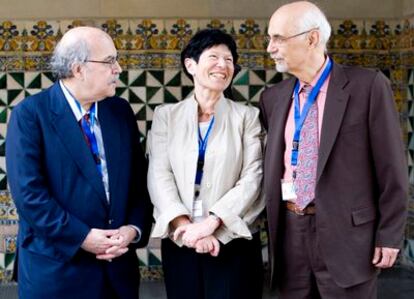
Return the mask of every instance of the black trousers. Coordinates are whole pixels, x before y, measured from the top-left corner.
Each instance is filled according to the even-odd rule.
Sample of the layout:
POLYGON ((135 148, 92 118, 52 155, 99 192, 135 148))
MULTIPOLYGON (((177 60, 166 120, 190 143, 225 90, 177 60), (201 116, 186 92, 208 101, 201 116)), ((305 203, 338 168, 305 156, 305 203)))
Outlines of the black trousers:
POLYGON ((259 233, 255 233, 252 240, 240 239, 235 239, 225 245, 221 244, 219 256, 213 257, 208 254, 197 254, 194 249, 183 247, 179 247, 169 239, 163 239, 161 247, 162 253, 162 259, 167 295, 168 299, 262 299, 263 275, 263 268, 259 233))

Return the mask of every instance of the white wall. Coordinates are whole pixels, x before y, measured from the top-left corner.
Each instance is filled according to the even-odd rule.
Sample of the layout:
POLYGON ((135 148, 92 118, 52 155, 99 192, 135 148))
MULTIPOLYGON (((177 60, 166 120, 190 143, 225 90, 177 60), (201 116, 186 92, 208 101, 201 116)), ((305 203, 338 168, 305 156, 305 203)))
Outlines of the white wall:
POLYGON ((414 0, 403 0, 402 8, 403 12, 403 16, 410 16, 414 15, 414 0))
MULTIPOLYGON (((54 19, 71 18, 69 19, 104 17, 102 18, 114 17, 118 18, 127 17, 172 18, 182 17, 191 18, 234 17, 249 18, 268 18, 276 8, 282 4, 291 1, 281 0, 0 0, 0 20, 33 19, 54 19)), ((330 18, 397 18, 414 12, 414 0, 320 0, 315 2, 321 6, 330 18)))

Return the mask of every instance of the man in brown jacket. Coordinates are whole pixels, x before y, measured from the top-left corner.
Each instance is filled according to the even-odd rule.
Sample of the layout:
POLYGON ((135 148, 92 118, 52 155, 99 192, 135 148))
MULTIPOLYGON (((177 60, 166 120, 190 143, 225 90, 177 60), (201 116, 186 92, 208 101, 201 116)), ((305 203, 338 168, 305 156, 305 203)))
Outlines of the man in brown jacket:
POLYGON ((291 298, 376 298, 376 286, 378 269, 391 267, 395 262, 403 236, 406 215, 407 193, 407 170, 398 118, 389 82, 380 71, 337 65, 326 53, 326 45, 332 30, 324 15, 313 3, 302 1, 281 6, 271 17, 268 29, 269 41, 267 50, 275 61, 277 71, 291 73, 292 77, 263 92, 260 104, 262 122, 268 134, 264 166, 264 192, 267 204, 272 281, 278 288, 282 299, 291 298))

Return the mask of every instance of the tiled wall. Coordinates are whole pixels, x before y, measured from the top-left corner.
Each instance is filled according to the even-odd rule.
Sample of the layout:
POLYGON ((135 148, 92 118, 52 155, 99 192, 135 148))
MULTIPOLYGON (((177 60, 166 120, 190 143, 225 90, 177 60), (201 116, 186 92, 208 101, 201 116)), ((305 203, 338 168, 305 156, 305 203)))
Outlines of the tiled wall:
MULTIPOLYGON (((0 190, 7 190, 4 151, 4 140, 7 133, 6 126, 12 108, 26 96, 37 92, 51 85, 53 81, 48 65, 49 58, 57 42, 68 28, 82 24, 100 26, 111 35, 119 51, 121 65, 124 70, 121 75, 117 94, 128 99, 135 113, 139 128, 144 136, 151 125, 154 108, 160 103, 173 103, 179 101, 191 92, 192 84, 180 70, 179 59, 180 50, 194 33, 201 28, 219 28, 233 35, 238 44, 241 64, 243 68, 234 80, 233 93, 236 100, 256 105, 263 89, 281 80, 283 76, 274 70, 273 63, 265 51, 264 37, 266 32, 267 20, 208 19, 133 19, 97 20, 25 21, 0 21, 0 190)), ((414 32, 409 20, 384 21, 366 20, 332 20, 333 28, 333 36, 329 44, 329 51, 335 61, 345 64, 380 68, 391 80, 397 107, 400 113, 404 139, 407 145, 407 162, 409 166, 410 183, 414 187, 414 173, 412 158, 414 154, 414 137, 412 133, 414 122, 414 32)), ((160 254, 158 241, 152 241, 148 249, 138 250, 143 277, 147 279, 157 279, 160 275, 160 254)), ((15 243, 13 237, 8 237, 9 254, 0 254, 0 282, 9 281, 14 257, 15 243)), ((0 223, 3 227, 16 222, 15 209, 4 191, 0 196, 0 223)), ((411 199, 410 216, 407 228, 407 237, 414 238, 414 204, 411 199)))

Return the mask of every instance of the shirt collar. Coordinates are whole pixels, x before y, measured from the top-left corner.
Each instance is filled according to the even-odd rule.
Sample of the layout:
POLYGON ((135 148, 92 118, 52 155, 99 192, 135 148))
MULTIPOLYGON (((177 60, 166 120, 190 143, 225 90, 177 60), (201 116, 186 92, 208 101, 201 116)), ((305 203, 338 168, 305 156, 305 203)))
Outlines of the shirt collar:
MULTIPOLYGON (((59 83, 62 90, 64 94, 66 100, 70 106, 71 109, 78 123, 82 118, 88 111, 87 111, 81 106, 80 105, 81 110, 79 110, 77 103, 77 101, 66 87, 61 79, 60 81, 59 79, 59 83)), ((95 118, 97 121, 98 117, 98 106, 96 101, 95 103, 95 118)))

